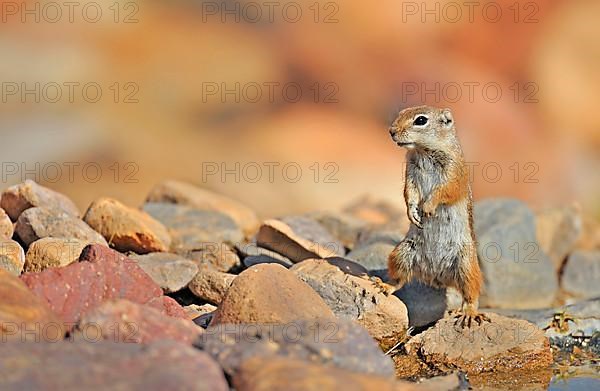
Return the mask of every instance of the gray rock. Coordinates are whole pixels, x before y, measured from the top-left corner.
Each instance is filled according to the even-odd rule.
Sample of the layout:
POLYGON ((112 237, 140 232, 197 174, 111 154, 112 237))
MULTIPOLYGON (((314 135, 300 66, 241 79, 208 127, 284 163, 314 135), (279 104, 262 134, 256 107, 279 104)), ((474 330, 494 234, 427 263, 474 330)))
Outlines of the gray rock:
POLYGON ((580 208, 576 205, 550 208, 536 212, 536 236, 541 248, 550 258, 553 262, 557 273, 561 268, 568 255, 572 250, 581 236, 583 224, 580 212, 580 208))
POLYGON ((330 258, 326 258, 325 261, 330 264, 335 266, 345 273, 351 275, 359 277, 363 277, 368 275, 368 270, 363 266, 353 261, 340 257, 332 257, 330 258))
POLYGON ((341 255, 345 254, 345 250, 344 245, 331 234, 319 223, 315 220, 311 218, 303 216, 287 216, 280 219, 292 229, 295 234, 302 238, 321 245, 332 250, 336 253, 341 255))
POLYGON ((24 244, 28 246, 33 242, 42 238, 49 237, 71 239, 77 239, 106 246, 108 245, 105 239, 82 220, 69 214, 56 210, 34 207, 26 210, 19 216, 15 228, 16 233, 24 244))
POLYGON ((108 389, 131 390, 169 390, 228 391, 228 386, 221 370, 212 358, 205 353, 184 344, 171 341, 160 341, 146 345, 130 343, 119 343, 100 341, 97 335, 90 331, 87 343, 83 341, 71 342, 3 343, 0 359, 0 388, 5 391, 31 389, 74 390, 103 390, 108 389))
POLYGON ((165 293, 173 293, 185 288, 198 272, 198 267, 195 262, 176 254, 166 253, 151 253, 143 255, 131 254, 130 257, 138 262, 138 264, 152 279, 156 283, 162 288, 165 293))
POLYGON ((375 276, 380 278, 384 281, 388 281, 389 279, 387 272, 388 257, 394 248, 394 245, 383 242, 374 242, 374 243, 364 246, 359 247, 348 254, 347 258, 354 261, 363 266, 368 270, 369 275, 375 276))
POLYGON ((346 213, 341 212, 323 211, 309 213, 307 216, 315 220, 319 223, 336 238, 347 248, 353 248, 359 233, 367 224, 366 222, 346 213))
POLYGON ((587 298, 600 297, 600 251, 575 251, 569 255, 567 262, 564 268, 561 280, 562 288, 568 293, 578 298, 587 298))
POLYGON ((246 267, 250 267, 252 265, 246 265, 246 258, 251 257, 266 257, 277 260, 270 263, 278 263, 284 266, 289 267, 294 263, 290 259, 274 251, 264 248, 260 247, 255 243, 248 243, 246 244, 235 246, 244 258, 244 263, 246 267))
POLYGON ((508 199, 486 199, 475 204, 474 219, 479 258, 485 282, 480 304, 487 307, 510 308, 517 306, 523 309, 548 307, 554 302, 558 288, 558 284, 552 261, 541 249, 536 239, 535 218, 528 206, 518 200, 508 199))
POLYGON ((388 225, 375 228, 370 228, 362 230, 359 234, 355 247, 357 249, 368 246, 375 243, 385 243, 391 245, 396 246, 404 239, 406 232, 404 228, 397 225, 389 224, 388 225))
POLYGON ((203 210, 188 206, 166 203, 155 203, 152 202, 144 204, 143 210, 159 221, 169 229, 173 240, 171 246, 172 250, 178 253, 183 252, 187 252, 203 248, 208 244, 212 244, 227 243, 232 245, 236 243, 240 243, 243 239, 243 233, 233 219, 223 213, 217 211, 203 210))
POLYGON ((444 317, 444 314, 447 309, 446 293, 446 289, 440 289, 434 288, 416 281, 407 284, 393 294, 406 305, 408 311, 409 327, 421 327, 432 323, 444 317))
POLYGON ((233 325, 229 324, 209 327, 195 345, 210 354, 217 361, 228 375, 234 376, 244 361, 253 357, 287 357, 323 365, 327 365, 362 373, 391 376, 395 373, 391 359, 385 355, 365 330, 352 321, 334 320, 330 321, 299 321, 282 325, 242 324, 233 325))
POLYGON ((259 255, 257 256, 249 256, 244 258, 243 263, 246 268, 250 268, 250 267, 258 264, 269 263, 274 263, 279 264, 287 268, 291 267, 294 264, 290 261, 286 262, 279 259, 275 258, 265 255, 259 255))

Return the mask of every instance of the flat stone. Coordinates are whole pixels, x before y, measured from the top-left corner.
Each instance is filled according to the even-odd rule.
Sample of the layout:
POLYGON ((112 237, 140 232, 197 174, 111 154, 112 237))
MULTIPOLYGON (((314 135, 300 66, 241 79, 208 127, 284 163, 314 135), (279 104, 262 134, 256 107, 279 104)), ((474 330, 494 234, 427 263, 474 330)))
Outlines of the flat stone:
POLYGON ((81 339, 91 342, 97 342, 101 340, 129 343, 150 343, 161 340, 171 340, 187 344, 191 344, 199 337, 203 330, 188 319, 176 318, 168 316, 156 309, 126 300, 120 299, 103 302, 100 306, 84 313, 75 329, 70 336, 77 340, 81 339))
POLYGON ((0 208, 0 239, 11 239, 13 236, 14 231, 14 227, 12 222, 10 218, 3 209, 0 208))
POLYGON ((15 227, 15 231, 23 243, 28 246, 33 242, 42 238, 49 237, 71 239, 76 239, 104 245, 108 245, 106 241, 99 233, 95 231, 81 219, 65 213, 37 207, 26 209, 20 216, 15 227))
POLYGON ((166 226, 170 231, 172 239, 172 251, 183 254, 196 250, 201 250, 210 245, 217 245, 221 243, 226 243, 232 245, 239 243, 243 240, 243 233, 232 218, 218 211, 203 210, 188 206, 165 203, 146 203, 143 208, 146 212, 166 226))
POLYGON ((561 281, 562 289, 571 295, 577 298, 589 298, 600 297, 600 265, 600 250, 594 251, 575 251, 569 255, 568 259, 563 271, 561 281))
POLYGON ((555 267, 556 273, 560 270, 569 253, 573 250, 582 233, 583 223, 580 213, 580 207, 576 205, 550 208, 544 209, 536 213, 536 236, 541 249, 550 257, 555 267))
POLYGON ((22 183, 9 187, 2 192, 0 203, 0 207, 5 210, 10 217, 12 221, 16 221, 23 211, 33 207, 44 207, 56 212, 60 211, 75 217, 80 217, 79 211, 73 202, 67 197, 46 187, 40 185, 33 181, 28 179, 22 183))
POLYGON ((94 343, 79 341, 75 342, 41 343, 3 343, 0 359, 0 388, 7 391, 18 391, 26 389, 79 390, 171 390, 228 391, 229 387, 219 366, 205 353, 186 345, 172 341, 159 341, 147 345, 101 341, 94 343))
POLYGON ((25 254, 23 248, 16 241, 8 239, 0 239, 0 268, 12 274, 12 275, 19 276, 23 270, 25 261, 25 254))
POLYGON ((320 223, 313 219, 305 216, 286 216, 278 219, 289 226, 295 235, 314 243, 317 243, 323 247, 331 250, 338 254, 343 255, 345 254, 345 249, 343 244, 339 241, 324 227, 320 223))
POLYGON ((185 288, 198 272, 198 265, 193 261, 176 254, 156 252, 142 255, 133 254, 129 256, 138 262, 138 265, 151 277, 153 281, 161 287, 165 293, 173 293, 185 288))
POLYGON ((163 291, 140 267, 135 260, 129 259, 122 254, 103 246, 94 244, 84 248, 80 257, 80 261, 61 268, 50 268, 38 273, 25 273, 20 277, 30 289, 39 297, 46 300, 54 312, 59 315, 67 327, 72 327, 79 319, 83 313, 98 306, 106 300, 122 298, 138 303, 151 305, 164 311, 168 314, 179 315, 183 316, 183 309, 172 299, 163 296, 163 291))
POLYGON ((198 340, 196 346, 205 351, 215 358, 229 376, 235 376, 243 362, 254 357, 262 357, 274 360, 278 358, 291 358, 331 368, 336 367, 359 373, 393 377, 394 369, 391 359, 385 355, 364 328, 351 321, 334 319, 323 321, 296 321, 282 325, 262 324, 226 324, 215 326, 210 326, 198 340))
POLYGON ((299 320, 335 319, 334 314, 316 292, 308 285, 300 280, 291 272, 282 266, 273 264, 260 264, 244 271, 237 277, 233 281, 220 304, 210 325, 247 323, 284 324, 299 320))
POLYGON ((219 305, 236 276, 232 274, 220 272, 215 269, 210 265, 201 265, 195 276, 191 281, 188 286, 191 292, 196 296, 210 303, 219 305))
POLYGON ((328 248, 297 235, 290 226, 279 220, 267 220, 262 224, 256 237, 256 242, 259 247, 265 248, 276 252, 296 263, 306 259, 317 258, 324 258, 338 256, 342 255, 334 248, 328 248))
POLYGON ((290 270, 301 280, 313 288, 331 309, 338 318, 354 320, 366 328, 370 335, 386 350, 392 347, 405 336, 409 321, 406 306, 397 297, 389 295, 373 282, 367 279, 346 274, 336 267, 323 260, 307 260, 293 266, 290 270))
POLYGON ((157 185, 152 189, 147 197, 147 202, 161 202, 172 203, 194 207, 203 210, 214 211, 226 214, 235 221, 237 225, 241 227, 246 235, 249 236, 255 233, 259 225, 259 221, 255 213, 251 209, 237 201, 230 198, 184 182, 169 180, 157 185))
POLYGON ((315 220, 319 223, 330 233, 346 247, 352 249, 358 236, 359 232, 367 226, 366 222, 355 217, 347 213, 342 212, 324 211, 308 213, 307 216, 315 220))
POLYGON ((273 258, 269 256, 265 255, 259 255, 257 256, 251 256, 245 257, 243 263, 246 268, 249 268, 255 265, 262 264, 267 264, 272 263, 281 265, 287 268, 289 268, 294 264, 290 261, 286 262, 281 260, 277 258, 273 258))
MULTIPOLYGON (((278 263, 284 266, 288 267, 294 264, 292 261, 284 256, 274 251, 264 248, 260 247, 254 242, 249 242, 251 243, 240 244, 235 247, 241 255, 243 259, 250 257, 260 257, 264 256, 275 260, 278 262, 266 262, 269 263, 278 263)), ((247 268, 253 265, 246 265, 244 261, 247 268)))
POLYGON ((376 243, 382 243, 394 246, 397 246, 404 238, 407 231, 405 228, 393 223, 380 226, 366 228, 360 231, 355 245, 355 249, 366 247, 376 243))
POLYGON ((72 239, 45 237, 34 242, 30 245, 25 257, 24 272, 38 272, 50 267, 62 267, 78 261, 83 248, 90 244, 89 242, 76 239, 72 239))
POLYGON ((166 228, 159 222, 146 213, 137 209, 128 207, 116 200, 108 198, 100 198, 92 203, 87 210, 83 219, 88 225, 98 232, 117 250, 123 252, 131 251, 140 254, 152 252, 165 252, 169 250, 171 242, 171 238, 166 228))
POLYGON ((544 332, 532 324, 526 321, 506 318, 492 313, 486 313, 492 322, 484 322, 480 325, 473 323, 470 328, 462 328, 456 324, 454 317, 447 317, 438 321, 435 326, 410 339, 406 345, 406 351, 411 356, 418 357, 427 367, 444 372, 452 372, 458 369, 469 374, 478 374, 486 372, 508 372, 518 370, 537 370, 547 368, 552 364, 552 355, 548 339, 544 336, 544 332))
POLYGON ((244 362, 239 372, 233 379, 233 386, 239 391, 263 390, 286 391, 291 389, 298 390, 332 391, 345 390, 378 391, 416 391, 451 390, 458 389, 459 383, 457 375, 430 385, 431 379, 420 383, 397 380, 391 378, 352 372, 341 369, 325 367, 320 365, 308 363, 304 361, 285 358, 268 359, 264 358, 253 358, 244 362))
POLYGON ((536 238, 534 215, 526 205, 520 201, 512 199, 488 199, 476 203, 474 210, 474 223, 480 263, 484 278, 484 285, 480 302, 481 307, 506 308, 539 308, 552 306, 558 290, 558 281, 553 263, 542 250, 536 238))
POLYGON ((0 361, 5 354, 5 346, 7 341, 16 341, 21 342, 30 341, 34 342, 47 341, 59 341, 63 339, 65 332, 61 321, 51 310, 45 301, 33 294, 19 278, 0 268, 0 338, 3 347, 0 361))

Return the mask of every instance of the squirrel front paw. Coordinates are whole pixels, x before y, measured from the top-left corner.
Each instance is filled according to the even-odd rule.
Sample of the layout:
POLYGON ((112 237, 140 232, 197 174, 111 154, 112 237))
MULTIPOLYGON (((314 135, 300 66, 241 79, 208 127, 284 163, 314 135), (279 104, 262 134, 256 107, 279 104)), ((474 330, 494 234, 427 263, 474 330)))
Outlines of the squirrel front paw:
POLYGON ((408 217, 411 222, 419 228, 421 229, 423 228, 422 226, 421 215, 418 208, 416 204, 410 204, 408 208, 408 217))

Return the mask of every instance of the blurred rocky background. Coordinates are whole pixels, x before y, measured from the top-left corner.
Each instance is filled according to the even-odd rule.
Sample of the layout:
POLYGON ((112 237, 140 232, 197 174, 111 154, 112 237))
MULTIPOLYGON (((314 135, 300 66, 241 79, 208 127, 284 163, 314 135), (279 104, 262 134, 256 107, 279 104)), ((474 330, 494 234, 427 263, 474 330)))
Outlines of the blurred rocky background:
POLYGON ((2 189, 29 178, 69 195, 82 211, 98 196, 114 197, 129 205, 141 205, 152 185, 168 178, 185 180, 239 199, 265 217, 340 207, 368 192, 402 204, 404 152, 391 143, 386 128, 401 107, 425 103, 453 108, 468 161, 472 162, 475 197, 506 196, 520 198, 535 208, 578 201, 587 215, 599 216, 600 118, 596 112, 600 99, 600 26, 597 22, 600 3, 581 0, 496 1, 493 7, 446 0, 422 2, 383 1, 276 1, 272 9, 264 2, 236 1, 94 1, 66 6, 63 2, 1 1, 0 39, 2 95, 0 113, 2 189))

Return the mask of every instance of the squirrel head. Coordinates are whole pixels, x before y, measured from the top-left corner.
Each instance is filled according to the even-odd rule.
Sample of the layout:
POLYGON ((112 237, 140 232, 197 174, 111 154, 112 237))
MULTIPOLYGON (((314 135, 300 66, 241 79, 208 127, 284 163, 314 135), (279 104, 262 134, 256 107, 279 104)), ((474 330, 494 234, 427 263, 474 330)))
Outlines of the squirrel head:
POLYGON ((453 117, 449 108, 441 109, 428 106, 419 106, 402 110, 392 124, 389 130, 391 137, 397 145, 409 149, 439 149, 446 145, 448 141, 454 140, 456 136, 453 117))

